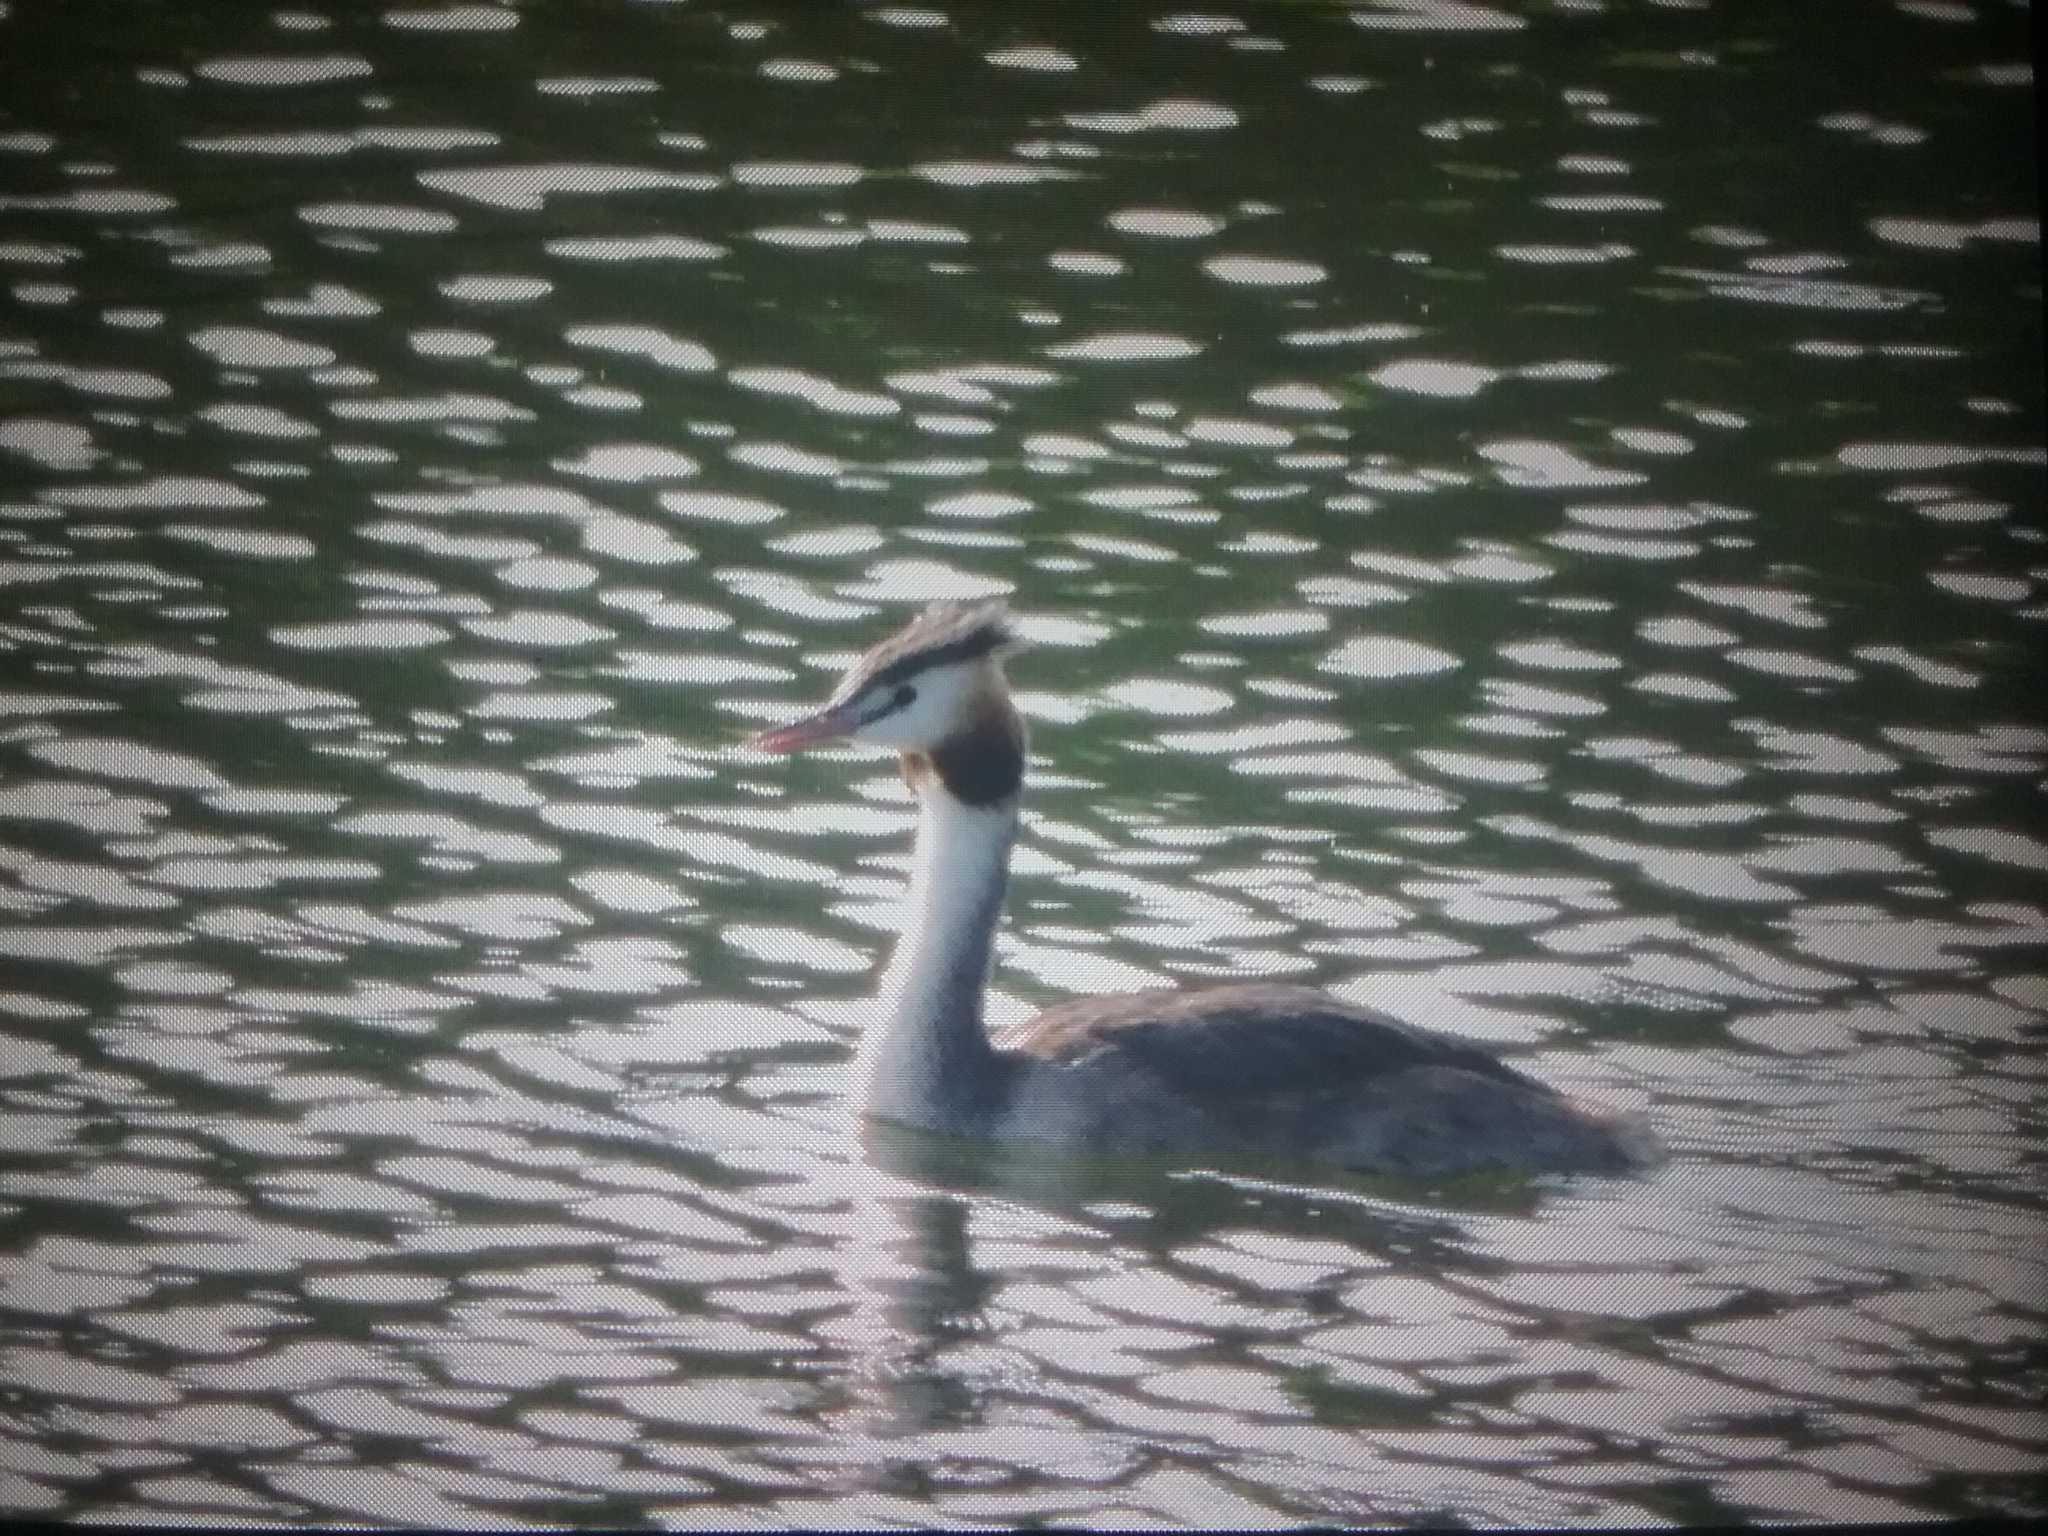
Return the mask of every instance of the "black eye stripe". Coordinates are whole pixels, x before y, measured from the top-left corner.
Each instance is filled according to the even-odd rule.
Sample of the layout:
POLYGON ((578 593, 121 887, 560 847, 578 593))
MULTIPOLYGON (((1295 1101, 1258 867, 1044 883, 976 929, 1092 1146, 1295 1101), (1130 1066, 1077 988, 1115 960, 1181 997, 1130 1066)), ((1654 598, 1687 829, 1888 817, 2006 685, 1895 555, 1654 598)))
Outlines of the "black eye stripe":
POLYGON ((862 715, 860 725, 867 725, 899 711, 915 701, 916 689, 908 684, 899 684, 862 715))

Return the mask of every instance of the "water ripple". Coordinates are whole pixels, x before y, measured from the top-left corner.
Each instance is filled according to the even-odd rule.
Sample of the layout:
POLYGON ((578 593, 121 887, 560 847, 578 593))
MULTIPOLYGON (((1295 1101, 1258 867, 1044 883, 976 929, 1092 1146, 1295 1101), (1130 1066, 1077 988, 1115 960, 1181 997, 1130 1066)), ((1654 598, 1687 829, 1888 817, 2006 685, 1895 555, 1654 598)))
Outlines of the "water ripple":
POLYGON ((1858 13, 1857 78, 1835 81, 1832 5, 1786 10, 1742 53, 1679 7, 1656 24, 1437 1, 1052 17, 1008 34, 966 9, 886 4, 835 18, 627 6, 600 27, 535 8, 403 4, 365 24, 290 10, 240 32, 194 13, 176 59, 88 0, 48 13, 3 4, 0 593, 0 1178, 13 1222, 0 1254, 8 1508, 161 1521, 840 1523, 1637 1523, 1674 1517, 1899 1519, 2029 1510, 2041 1441, 2031 1337, 2048 849, 2039 833, 2040 377, 2011 317, 2039 301, 2033 199, 1995 151, 2028 128, 2019 13, 1919 3, 1858 13), (849 1123, 849 1063, 907 867, 912 808, 892 761, 854 748, 777 761, 738 749, 748 728, 794 717, 903 612, 938 597, 1009 597, 1028 643, 1007 666, 1032 730, 1031 783, 989 1004, 998 1028, 1070 993, 1275 975, 1492 1044, 1568 1092, 1652 1119, 1673 1155, 1652 1179, 1465 1188, 1376 1186, 1295 1168, 1078 1168, 849 1123), (1765 89, 1782 58, 1806 60, 1807 89, 1765 89))

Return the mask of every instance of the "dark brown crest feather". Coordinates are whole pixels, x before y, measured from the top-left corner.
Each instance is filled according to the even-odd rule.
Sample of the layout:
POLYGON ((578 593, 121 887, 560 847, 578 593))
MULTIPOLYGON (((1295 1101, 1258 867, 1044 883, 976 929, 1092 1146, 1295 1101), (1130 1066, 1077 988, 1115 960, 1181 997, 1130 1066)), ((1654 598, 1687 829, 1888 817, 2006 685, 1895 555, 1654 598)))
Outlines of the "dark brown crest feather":
POLYGON ((1027 734, 1022 718, 1007 700, 992 696, 971 724, 926 753, 901 753, 898 766, 913 793, 922 793, 926 777, 934 775, 950 796, 968 806, 985 807, 1015 796, 1021 791, 1026 755, 1027 734))
POLYGON ((891 686, 931 668, 987 656, 1017 641, 1006 610, 1000 600, 978 604, 933 603, 907 625, 868 651, 850 676, 860 691, 891 686))

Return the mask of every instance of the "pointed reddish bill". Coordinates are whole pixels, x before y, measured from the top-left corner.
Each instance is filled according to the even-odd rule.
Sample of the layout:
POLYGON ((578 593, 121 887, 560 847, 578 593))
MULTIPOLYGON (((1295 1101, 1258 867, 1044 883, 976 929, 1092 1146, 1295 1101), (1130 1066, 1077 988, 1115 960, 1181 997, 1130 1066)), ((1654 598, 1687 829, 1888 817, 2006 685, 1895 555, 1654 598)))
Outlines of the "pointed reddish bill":
POLYGON ((828 707, 787 725, 762 731, 748 738, 745 745, 753 750, 775 753, 789 753, 811 745, 845 736, 855 723, 855 715, 845 707, 828 707))

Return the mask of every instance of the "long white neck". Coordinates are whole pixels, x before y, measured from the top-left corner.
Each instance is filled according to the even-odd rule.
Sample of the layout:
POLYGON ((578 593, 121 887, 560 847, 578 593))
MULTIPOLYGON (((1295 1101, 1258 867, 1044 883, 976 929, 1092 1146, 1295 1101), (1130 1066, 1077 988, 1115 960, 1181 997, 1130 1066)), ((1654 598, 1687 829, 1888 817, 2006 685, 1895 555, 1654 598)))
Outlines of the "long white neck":
POLYGON ((984 1030, 983 1003, 994 930, 1000 915, 1018 816, 1014 794, 981 808, 962 803, 932 775, 922 782, 912 875, 901 934, 879 998, 879 1015, 863 1036, 857 1061, 865 1113, 940 1130, 971 1131, 989 1115, 1002 1091, 1004 1072, 984 1030))

